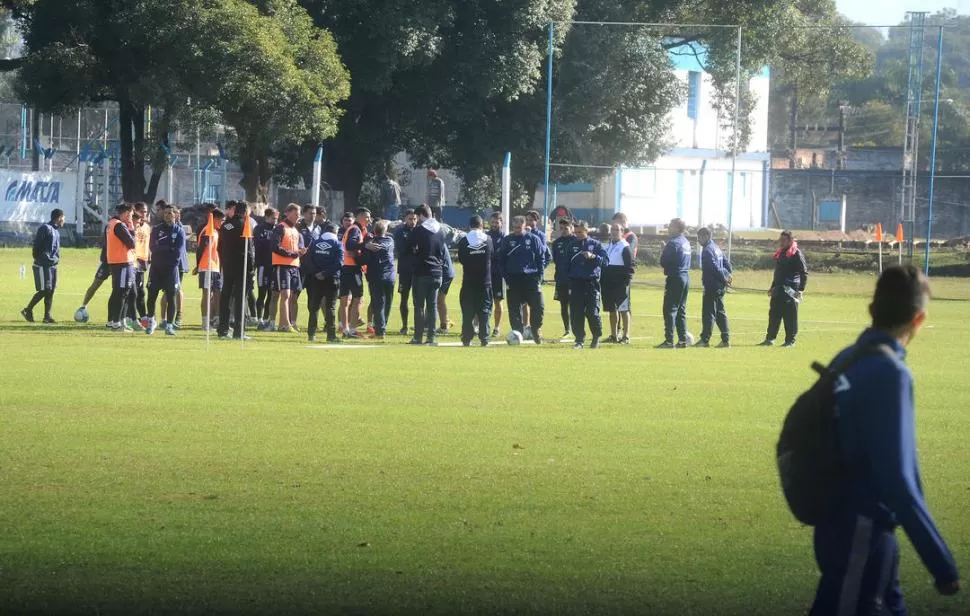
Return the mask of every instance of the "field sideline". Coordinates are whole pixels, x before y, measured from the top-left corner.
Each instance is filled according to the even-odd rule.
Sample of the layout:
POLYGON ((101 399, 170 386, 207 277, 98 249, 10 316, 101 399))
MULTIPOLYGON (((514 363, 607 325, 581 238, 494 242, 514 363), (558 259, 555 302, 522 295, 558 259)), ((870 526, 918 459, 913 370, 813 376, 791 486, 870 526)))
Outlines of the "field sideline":
MULTIPOLYGON (((246 345, 212 339, 207 353, 199 327, 197 284, 187 284, 186 328, 177 336, 108 333, 104 327, 108 289, 104 286, 90 306, 91 324, 76 325, 71 317, 97 266, 97 251, 65 249, 54 312, 58 325, 27 325, 18 314, 33 292, 28 249, 0 250, 0 614, 180 613, 531 614, 774 615, 806 613, 816 582, 810 531, 792 520, 778 488, 772 453, 782 418, 795 395, 812 380, 811 361, 826 361, 864 328, 873 275, 811 275, 796 349, 761 349, 769 300, 763 293, 741 292, 727 297, 735 348, 663 351, 650 348, 662 339, 660 272, 639 270, 633 298, 634 343, 577 352, 562 344, 433 349, 408 347, 396 332, 379 348, 307 346, 305 335, 256 333, 246 345)), ((970 391, 967 383, 970 279, 933 280, 937 301, 930 305, 929 326, 911 346, 909 362, 915 374, 920 458, 930 507, 965 573, 970 569, 970 391)), ((902 575, 912 614, 970 614, 970 590, 950 599, 939 597, 904 536, 902 575)), ((559 308, 548 285, 545 336, 560 334, 559 308)), ((767 289, 771 272, 740 272, 738 287, 767 289)), ((689 301, 690 331, 698 334, 699 272, 689 301)), ((459 322, 457 280, 450 296, 451 320, 459 322)), ((389 332, 400 329, 396 295, 389 332)))

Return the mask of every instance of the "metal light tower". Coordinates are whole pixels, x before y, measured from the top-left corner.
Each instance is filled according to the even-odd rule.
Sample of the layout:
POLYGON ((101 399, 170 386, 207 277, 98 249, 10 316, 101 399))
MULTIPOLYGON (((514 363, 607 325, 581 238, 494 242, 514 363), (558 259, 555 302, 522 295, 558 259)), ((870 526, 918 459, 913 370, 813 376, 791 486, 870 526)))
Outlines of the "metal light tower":
POLYGON ((923 58, 926 12, 907 12, 910 25, 910 38, 908 62, 908 77, 907 96, 905 104, 906 120, 903 156, 902 196, 900 221, 903 225, 908 242, 907 247, 907 257, 912 260, 916 222, 916 182, 918 170, 920 105, 922 90, 922 81, 923 58))

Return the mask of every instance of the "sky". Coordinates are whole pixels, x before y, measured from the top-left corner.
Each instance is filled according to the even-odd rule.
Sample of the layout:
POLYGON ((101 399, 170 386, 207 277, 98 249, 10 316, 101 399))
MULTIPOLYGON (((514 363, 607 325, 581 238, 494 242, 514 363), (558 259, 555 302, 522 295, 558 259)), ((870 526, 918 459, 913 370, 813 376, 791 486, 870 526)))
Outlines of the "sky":
POLYGON ((898 24, 903 20, 907 11, 913 10, 934 13, 945 8, 954 8, 961 14, 970 13, 970 0, 836 0, 837 7, 840 12, 851 20, 868 24, 885 26, 898 24))

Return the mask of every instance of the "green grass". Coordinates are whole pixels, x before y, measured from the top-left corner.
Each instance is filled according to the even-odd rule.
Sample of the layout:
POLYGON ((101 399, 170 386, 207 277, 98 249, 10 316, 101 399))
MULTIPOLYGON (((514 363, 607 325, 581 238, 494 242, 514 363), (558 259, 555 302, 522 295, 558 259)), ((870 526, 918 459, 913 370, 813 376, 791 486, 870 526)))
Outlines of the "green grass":
MULTIPOLYGON (((194 307, 177 339, 103 332, 107 290, 94 299, 91 325, 76 325, 70 318, 96 267, 96 252, 66 250, 55 307, 56 326, 27 325, 17 314, 32 292, 32 282, 16 276, 25 250, 0 251, 0 613, 437 613, 600 613, 766 615, 804 613, 816 582, 810 531, 793 522, 779 493, 772 454, 781 419, 796 393, 810 384, 810 361, 829 358, 863 328, 872 275, 814 276, 803 309, 799 346, 791 350, 753 348, 763 336, 768 298, 750 291, 728 297, 736 348, 663 352, 649 348, 661 338, 659 273, 641 270, 634 296, 634 345, 574 353, 567 345, 478 348, 411 348, 398 335, 381 349, 309 348, 298 335, 258 334, 246 346, 213 340, 206 353, 194 307)), ((918 429, 924 482, 932 510, 960 563, 970 554, 970 392, 966 386, 967 303, 940 300, 931 306, 930 326, 911 347, 910 362, 917 379, 918 429)), ((913 614, 970 614, 970 594, 941 599, 904 538, 902 574, 913 614)), ((970 280, 934 280, 940 296, 970 300, 970 280)), ((738 287, 766 288, 769 272, 740 273, 738 287)), ((558 309, 548 289, 547 334, 558 334, 558 309)), ((190 287, 188 305, 197 306, 198 290, 190 287)))

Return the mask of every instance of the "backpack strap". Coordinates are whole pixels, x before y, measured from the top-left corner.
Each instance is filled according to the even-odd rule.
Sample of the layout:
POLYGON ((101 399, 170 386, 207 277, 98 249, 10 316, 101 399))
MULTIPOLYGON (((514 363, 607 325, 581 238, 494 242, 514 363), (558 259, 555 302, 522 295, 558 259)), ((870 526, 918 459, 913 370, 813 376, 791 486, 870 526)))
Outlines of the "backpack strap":
POLYGON ((882 343, 877 344, 871 344, 857 347, 847 356, 840 361, 834 360, 826 367, 817 362, 813 362, 812 369, 819 373, 821 377, 836 378, 857 362, 867 357, 880 354, 893 359, 898 358, 895 352, 889 345, 882 343))

